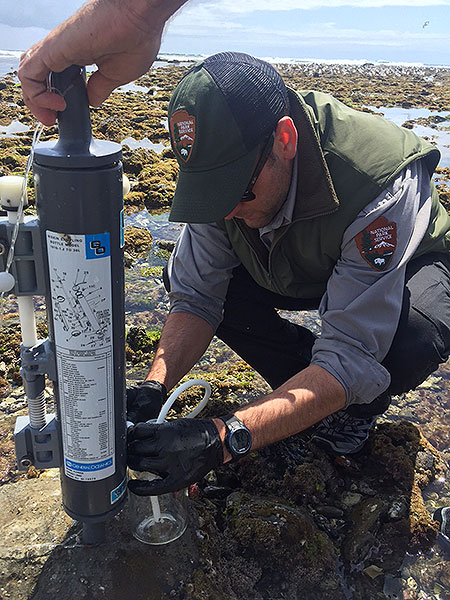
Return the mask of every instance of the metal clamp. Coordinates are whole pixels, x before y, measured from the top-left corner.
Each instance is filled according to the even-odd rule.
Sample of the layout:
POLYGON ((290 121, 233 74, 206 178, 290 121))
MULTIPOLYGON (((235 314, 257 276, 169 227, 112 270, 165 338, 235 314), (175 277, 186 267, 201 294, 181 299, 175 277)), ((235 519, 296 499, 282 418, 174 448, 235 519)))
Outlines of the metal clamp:
POLYGON ((16 420, 14 433, 15 451, 17 459, 17 467, 19 471, 25 471, 32 465, 37 469, 44 469, 57 467, 61 466, 59 433, 55 415, 49 413, 46 417, 46 425, 40 429, 32 428, 30 425, 28 416, 19 416, 16 420))
MULTIPOLYGON (((52 381, 56 381, 56 360, 52 345, 49 339, 47 338, 43 340, 39 340, 37 344, 31 347, 26 347, 21 344, 21 373, 24 381, 31 384, 35 380, 37 375, 47 375, 52 381)), ((28 394, 28 390, 26 394, 33 398, 36 394, 28 394)))
MULTIPOLYGON (((11 273, 14 277, 15 281, 15 285, 11 293, 18 296, 45 295, 46 291, 44 276, 44 268, 41 244, 41 235, 39 225, 39 221, 36 217, 26 216, 24 222, 19 225, 19 232, 15 246, 14 257, 11 267, 11 273)), ((6 262, 14 227, 14 224, 9 222, 7 218, 3 217, 0 220, 0 271, 4 271, 6 267, 6 262)))

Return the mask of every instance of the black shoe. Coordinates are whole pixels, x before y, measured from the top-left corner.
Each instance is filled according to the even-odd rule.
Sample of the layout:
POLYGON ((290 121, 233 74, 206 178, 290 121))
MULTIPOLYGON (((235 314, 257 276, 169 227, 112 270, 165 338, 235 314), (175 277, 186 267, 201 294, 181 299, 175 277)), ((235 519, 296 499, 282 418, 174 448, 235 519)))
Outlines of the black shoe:
POLYGON ((318 445, 339 455, 356 453, 360 451, 368 439, 370 431, 374 426, 379 414, 365 419, 352 417, 345 410, 341 410, 326 417, 320 421, 311 439, 318 445))

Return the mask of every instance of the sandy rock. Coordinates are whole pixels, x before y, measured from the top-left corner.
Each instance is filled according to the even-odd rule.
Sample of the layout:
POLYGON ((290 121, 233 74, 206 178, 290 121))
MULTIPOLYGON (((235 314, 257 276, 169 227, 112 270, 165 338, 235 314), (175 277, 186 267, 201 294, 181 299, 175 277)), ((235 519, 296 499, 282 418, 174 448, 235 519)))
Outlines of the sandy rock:
POLYGON ((93 600, 116 600, 131 597, 136 600, 142 600, 170 598, 171 591, 180 588, 191 573, 197 561, 197 553, 193 538, 193 526, 179 540, 165 547, 145 546, 131 536, 126 508, 107 524, 106 543, 97 547, 85 547, 80 540, 81 526, 66 515, 62 508, 58 470, 53 469, 37 479, 24 480, 0 488, 0 528, 2 535, 0 546, 0 597, 4 600, 38 600, 86 598, 93 600))

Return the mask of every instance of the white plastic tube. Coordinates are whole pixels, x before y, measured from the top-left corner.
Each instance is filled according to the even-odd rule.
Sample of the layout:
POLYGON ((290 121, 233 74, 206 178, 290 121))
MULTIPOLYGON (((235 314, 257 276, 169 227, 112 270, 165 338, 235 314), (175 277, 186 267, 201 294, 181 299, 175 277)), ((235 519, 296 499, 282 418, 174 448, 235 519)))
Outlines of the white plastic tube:
POLYGON ((189 412, 186 416, 186 418, 193 418, 206 406, 211 394, 211 387, 209 383, 201 379, 193 379, 182 384, 172 393, 162 407, 160 412, 157 418, 156 423, 160 424, 164 421, 170 409, 177 398, 187 389, 194 386, 200 386, 205 389, 205 393, 202 399, 195 409, 189 412))
POLYGON ((35 314, 33 300, 32 296, 19 296, 17 299, 22 338, 23 345, 28 348, 37 345, 37 336, 35 314))

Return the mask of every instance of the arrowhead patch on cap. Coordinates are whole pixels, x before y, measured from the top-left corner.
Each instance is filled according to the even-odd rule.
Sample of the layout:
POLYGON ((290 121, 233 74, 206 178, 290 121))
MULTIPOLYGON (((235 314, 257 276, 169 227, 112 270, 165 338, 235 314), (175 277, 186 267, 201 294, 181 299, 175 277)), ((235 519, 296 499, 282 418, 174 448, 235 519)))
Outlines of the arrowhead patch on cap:
POLYGON ((188 114, 186 110, 179 110, 174 112, 170 119, 170 130, 172 137, 174 148, 178 156, 183 162, 187 162, 191 155, 195 140, 196 130, 196 121, 195 116, 188 114))
POLYGON ((373 268, 379 271, 385 270, 390 263, 396 247, 397 241, 396 223, 387 221, 386 217, 380 217, 373 222, 359 233, 355 238, 358 249, 363 259, 373 268))

